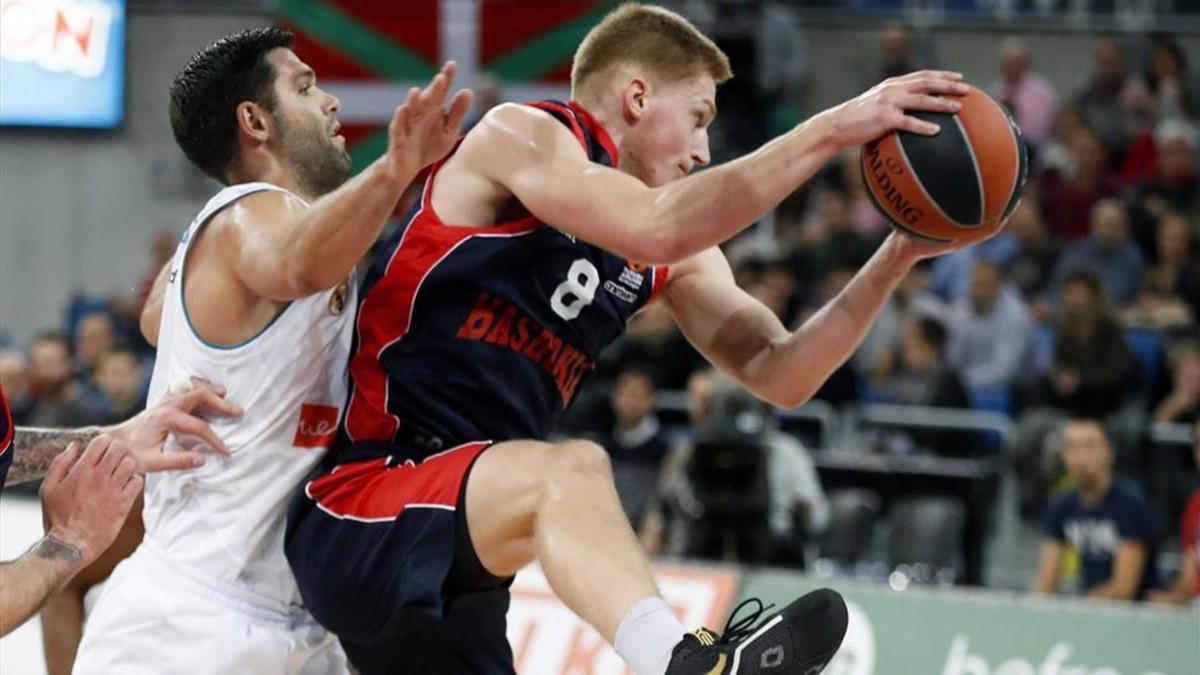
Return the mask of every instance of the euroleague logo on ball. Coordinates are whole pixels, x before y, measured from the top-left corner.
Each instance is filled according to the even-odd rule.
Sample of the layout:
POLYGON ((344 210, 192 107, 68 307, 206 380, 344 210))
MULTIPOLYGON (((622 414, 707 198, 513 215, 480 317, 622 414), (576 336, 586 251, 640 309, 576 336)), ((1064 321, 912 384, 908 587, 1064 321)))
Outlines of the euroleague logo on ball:
POLYGON ((870 176, 882 194, 883 199, 891 205, 893 213, 900 216, 907 224, 912 225, 919 221, 924 215, 924 211, 908 202, 893 183, 890 175, 901 175, 905 172, 899 161, 892 157, 882 159, 879 152, 879 140, 868 143, 865 147, 867 155, 865 164, 870 168, 870 176))

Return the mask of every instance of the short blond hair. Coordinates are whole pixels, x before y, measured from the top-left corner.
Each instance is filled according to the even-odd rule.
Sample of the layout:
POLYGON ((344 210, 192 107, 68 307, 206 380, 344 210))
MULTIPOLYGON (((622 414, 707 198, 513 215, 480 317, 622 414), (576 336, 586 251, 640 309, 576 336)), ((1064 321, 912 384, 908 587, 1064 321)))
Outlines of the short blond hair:
POLYGON ((571 77, 573 94, 586 90, 593 79, 615 66, 628 63, 647 68, 654 75, 666 82, 674 82, 707 73, 719 84, 731 78, 732 72, 727 55, 710 39, 701 33, 689 20, 674 12, 661 7, 630 2, 622 5, 611 12, 587 34, 574 55, 571 77))

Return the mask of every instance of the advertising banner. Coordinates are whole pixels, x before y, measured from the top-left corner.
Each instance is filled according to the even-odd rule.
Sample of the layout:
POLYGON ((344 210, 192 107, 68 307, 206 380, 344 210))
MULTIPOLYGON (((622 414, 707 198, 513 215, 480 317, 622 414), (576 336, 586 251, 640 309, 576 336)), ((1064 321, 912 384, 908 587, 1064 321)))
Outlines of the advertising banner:
MULTIPOLYGON (((598 633, 567 609, 553 594, 540 568, 534 566, 520 572, 512 588, 512 603, 508 618, 508 638, 513 647, 516 670, 523 675, 624 675, 630 672, 598 633)), ((655 576, 664 597, 689 628, 707 626, 716 631, 722 628, 737 590, 739 574, 732 569, 685 566, 655 565, 655 576)))
POLYGON ((0 124, 10 125, 101 128, 115 127, 123 118, 125 0, 0 0, 0 124))

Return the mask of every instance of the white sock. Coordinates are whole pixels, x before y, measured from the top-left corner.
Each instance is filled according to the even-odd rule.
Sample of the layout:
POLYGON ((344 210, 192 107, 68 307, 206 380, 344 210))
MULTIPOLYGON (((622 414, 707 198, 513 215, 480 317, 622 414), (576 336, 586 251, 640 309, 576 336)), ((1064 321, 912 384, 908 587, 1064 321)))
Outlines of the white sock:
POLYGON ((662 598, 658 597, 647 597, 637 602, 632 606, 619 626, 615 636, 614 645, 615 651, 637 675, 664 675, 669 664, 673 650, 687 631, 662 598))

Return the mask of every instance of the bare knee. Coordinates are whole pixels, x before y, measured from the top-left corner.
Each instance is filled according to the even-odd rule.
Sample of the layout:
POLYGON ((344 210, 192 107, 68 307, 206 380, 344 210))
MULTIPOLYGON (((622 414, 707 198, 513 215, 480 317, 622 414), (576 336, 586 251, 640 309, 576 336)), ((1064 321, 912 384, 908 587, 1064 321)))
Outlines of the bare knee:
POLYGON ((558 471, 567 472, 576 476, 611 480, 612 468, 609 454, 603 447, 594 442, 580 439, 572 439, 551 446, 551 451, 554 456, 554 463, 558 471))
POLYGON ((603 448, 594 442, 583 440, 570 440, 546 445, 538 473, 541 500, 558 499, 578 491, 581 486, 611 486, 613 482, 611 464, 608 454, 603 448))

